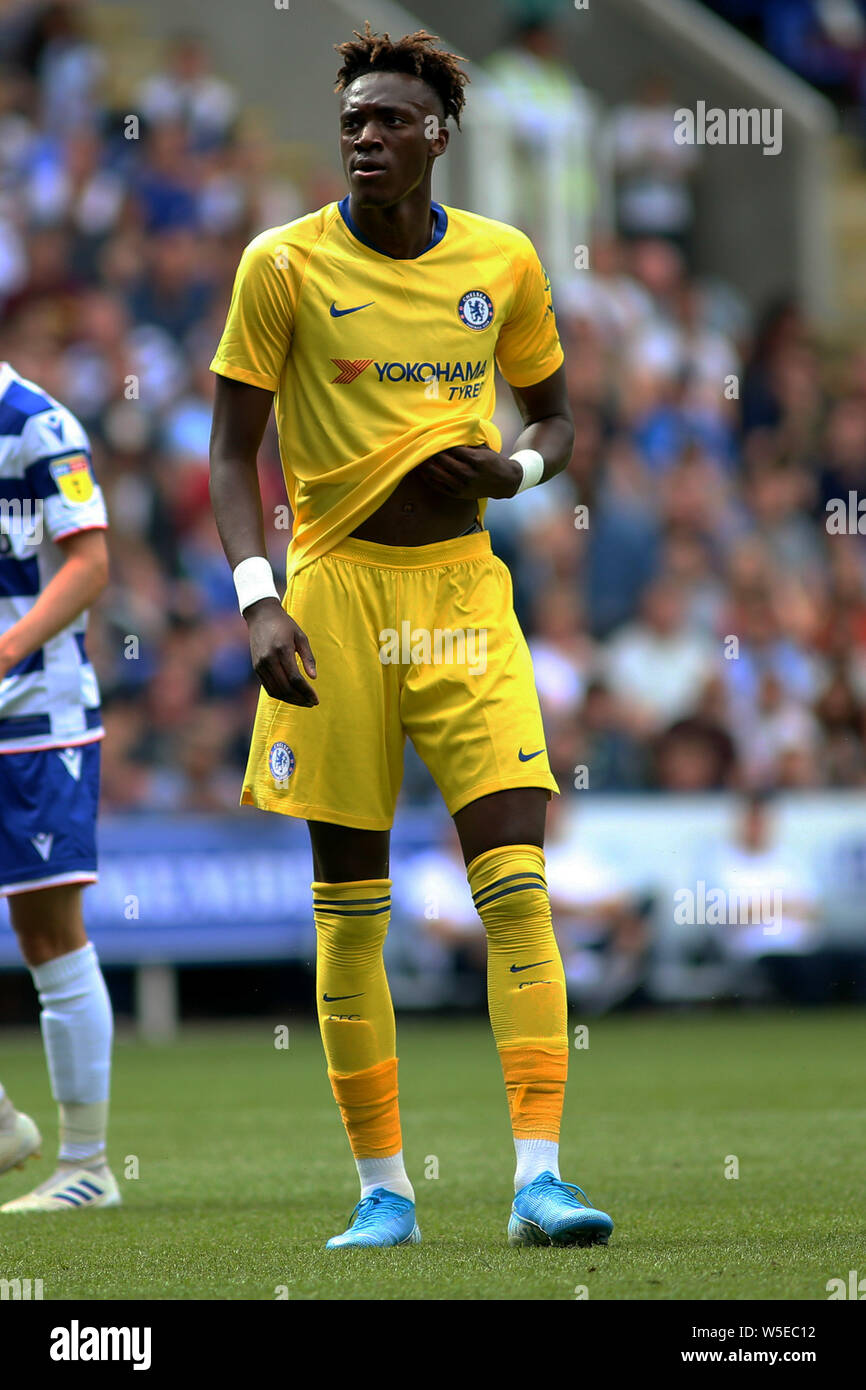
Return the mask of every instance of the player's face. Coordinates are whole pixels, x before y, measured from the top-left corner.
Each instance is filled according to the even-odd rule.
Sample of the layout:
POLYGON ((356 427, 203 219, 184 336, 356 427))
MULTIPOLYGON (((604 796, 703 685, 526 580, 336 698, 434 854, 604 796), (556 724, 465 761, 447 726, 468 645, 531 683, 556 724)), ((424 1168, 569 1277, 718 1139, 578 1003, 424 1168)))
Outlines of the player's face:
POLYGON ((424 178, 433 159, 444 150, 448 137, 442 121, 441 108, 427 84, 414 76, 397 73, 371 73, 355 80, 343 95, 340 114, 340 140, 343 165, 353 199, 361 206, 387 207, 406 197, 424 178))

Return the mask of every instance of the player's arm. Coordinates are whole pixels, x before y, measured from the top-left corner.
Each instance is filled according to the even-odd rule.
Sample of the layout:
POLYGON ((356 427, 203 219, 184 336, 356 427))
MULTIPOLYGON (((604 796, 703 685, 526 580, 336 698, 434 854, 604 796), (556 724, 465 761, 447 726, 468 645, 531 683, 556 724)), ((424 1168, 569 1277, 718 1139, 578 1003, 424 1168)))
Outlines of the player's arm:
POLYGON ((56 541, 65 557, 59 569, 43 590, 29 612, 0 636, 0 677, 63 630, 95 601, 108 582, 108 554, 104 529, 79 530, 56 541))
POLYGON ((570 461, 574 443, 574 424, 568 397, 565 367, 561 364, 550 376, 532 385, 520 387, 511 386, 511 391, 520 412, 524 426, 513 447, 513 453, 528 449, 538 452, 544 461, 544 469, 539 482, 545 482, 562 471, 570 461))
MULTIPOLYGON (((534 384, 511 389, 522 418, 524 427, 514 445, 513 455, 528 449, 540 455, 544 467, 538 483, 546 481, 562 471, 570 460, 574 439, 573 421, 568 399, 564 366, 560 365, 550 376, 534 384)), ((436 489, 458 498, 505 498, 515 496, 525 475, 519 461, 485 447, 459 446, 436 454, 419 466, 419 473, 436 489)))
POLYGON ((518 236, 512 257, 516 289, 514 300, 496 343, 496 361, 516 400, 524 425, 510 457, 484 447, 459 447, 446 450, 421 464, 420 471, 431 486, 459 498, 506 498, 561 473, 569 461, 573 446, 573 424, 567 393, 562 349, 558 337, 549 279, 527 237, 518 236))
MULTIPOLYGON (((210 495, 220 539, 232 572, 243 560, 266 555, 263 513, 256 459, 272 405, 273 392, 217 374, 210 451, 210 495)), ((277 596, 259 598, 242 609, 248 627, 252 664, 267 694, 291 704, 310 707, 319 703, 316 695, 300 673, 298 658, 309 678, 316 678, 315 661, 306 635, 284 610, 277 596)))

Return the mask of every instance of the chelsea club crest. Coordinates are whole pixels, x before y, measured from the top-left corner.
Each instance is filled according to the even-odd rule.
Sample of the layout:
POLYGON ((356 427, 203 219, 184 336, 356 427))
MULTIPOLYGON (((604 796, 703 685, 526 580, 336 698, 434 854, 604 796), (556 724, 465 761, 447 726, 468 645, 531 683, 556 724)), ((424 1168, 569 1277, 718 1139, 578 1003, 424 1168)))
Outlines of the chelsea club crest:
POLYGON ((485 329, 492 323, 494 315, 494 306, 492 300, 483 290, 475 289, 464 294, 459 301, 457 308, 458 315, 462 323, 468 327, 477 331, 485 329))
POLYGON ((275 782, 282 783, 286 782, 294 772, 296 763, 293 751, 285 742, 279 741, 272 744, 269 753, 268 760, 269 770, 275 782))

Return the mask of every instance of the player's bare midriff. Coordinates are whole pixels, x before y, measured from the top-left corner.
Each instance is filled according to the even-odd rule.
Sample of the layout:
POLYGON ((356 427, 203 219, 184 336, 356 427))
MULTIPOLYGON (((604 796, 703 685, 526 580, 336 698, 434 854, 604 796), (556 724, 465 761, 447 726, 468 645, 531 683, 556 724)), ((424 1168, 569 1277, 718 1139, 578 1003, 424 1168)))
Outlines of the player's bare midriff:
POLYGON ((404 477, 384 503, 350 534, 355 538, 387 545, 412 547, 432 544, 457 537, 471 530, 478 511, 478 500, 453 498, 432 488, 414 469, 404 477))

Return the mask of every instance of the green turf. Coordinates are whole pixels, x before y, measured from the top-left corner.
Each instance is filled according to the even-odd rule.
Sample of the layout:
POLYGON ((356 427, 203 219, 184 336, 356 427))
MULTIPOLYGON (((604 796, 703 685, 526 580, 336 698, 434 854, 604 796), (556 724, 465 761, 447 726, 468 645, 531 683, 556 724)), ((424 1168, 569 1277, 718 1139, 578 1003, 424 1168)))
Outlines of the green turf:
MULTIPOLYGON (((24 1218, 0 1217, 0 1277, 42 1278, 45 1299, 272 1299, 281 1285, 292 1299, 573 1299, 582 1285, 591 1299, 826 1299, 826 1281, 866 1269, 866 1233, 862 1213, 864 1021, 860 1013, 614 1018, 591 1023, 588 1050, 573 1050, 564 1131, 564 1177, 580 1182, 617 1223, 609 1248, 509 1250, 504 1240, 511 1193, 511 1148, 497 1058, 484 1024, 401 1023, 400 1046, 405 1151, 418 1200, 423 1244, 397 1251, 324 1251, 324 1240, 343 1226, 356 1197, 354 1172, 324 1072, 317 1033, 292 1027, 289 1050, 276 1050, 272 1025, 189 1033, 177 1045, 148 1047, 125 1041, 117 1045, 111 1157, 126 1203, 119 1211, 24 1218), (739 1159, 739 1179, 723 1176, 728 1155, 739 1159), (123 1179, 131 1155, 138 1157, 139 1177, 123 1179)), ((3 1045, 0 1074, 11 1096, 54 1138, 54 1117, 38 1041, 3 1045)), ((50 1171, 47 1158, 0 1180, 3 1200, 26 1190, 50 1171)))

